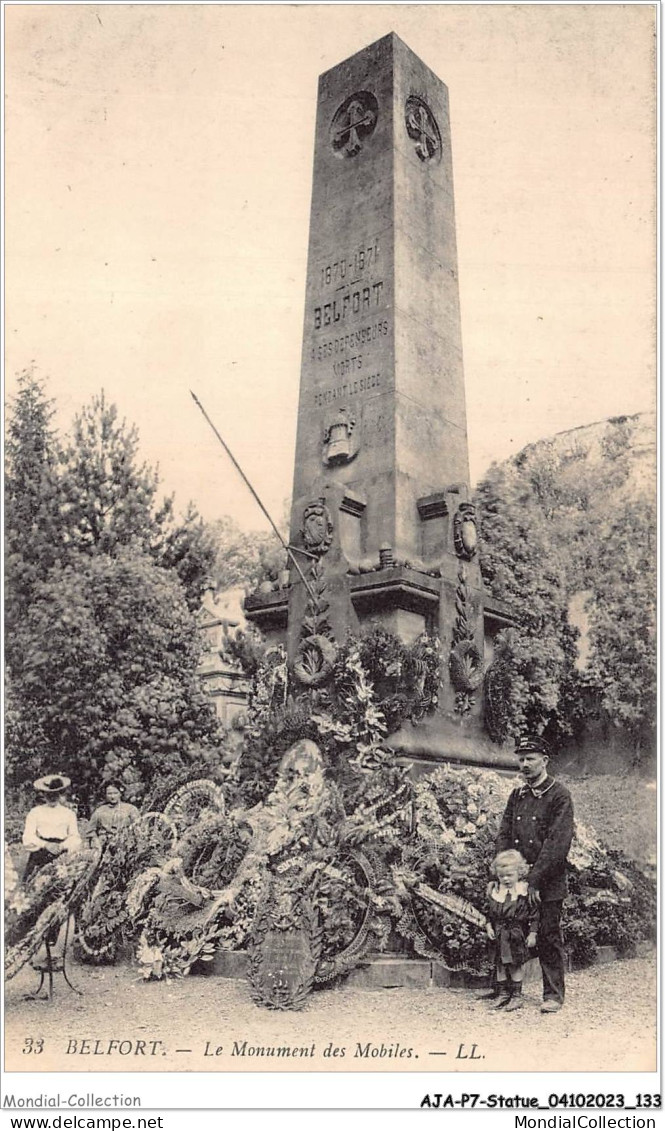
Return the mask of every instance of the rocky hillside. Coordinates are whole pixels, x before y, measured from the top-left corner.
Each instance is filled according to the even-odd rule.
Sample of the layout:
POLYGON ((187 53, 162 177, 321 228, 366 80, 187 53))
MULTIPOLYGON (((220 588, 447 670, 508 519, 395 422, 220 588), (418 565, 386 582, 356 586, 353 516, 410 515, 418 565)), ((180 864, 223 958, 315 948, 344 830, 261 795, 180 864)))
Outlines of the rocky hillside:
MULTIPOLYGON (((528 446, 511 461, 519 476, 532 488, 546 516, 554 523, 570 554, 569 585, 592 583, 593 578, 586 575, 590 560, 597 560, 588 543, 608 538, 624 508, 633 505, 655 506, 656 496, 657 451, 656 446, 657 424, 655 412, 627 417, 619 417, 566 431, 528 446)), ((602 553, 598 559, 602 569, 602 553)))
POLYGON ((507 635, 508 647, 498 654, 503 667, 502 699, 513 696, 501 726, 518 729, 526 724, 553 728, 559 734, 588 732, 590 727, 605 737, 612 726, 638 751, 650 744, 655 724, 656 510, 656 414, 616 418, 571 430, 528 446, 514 458, 491 468, 477 490, 484 582, 492 594, 511 602, 520 624, 521 637, 507 635))

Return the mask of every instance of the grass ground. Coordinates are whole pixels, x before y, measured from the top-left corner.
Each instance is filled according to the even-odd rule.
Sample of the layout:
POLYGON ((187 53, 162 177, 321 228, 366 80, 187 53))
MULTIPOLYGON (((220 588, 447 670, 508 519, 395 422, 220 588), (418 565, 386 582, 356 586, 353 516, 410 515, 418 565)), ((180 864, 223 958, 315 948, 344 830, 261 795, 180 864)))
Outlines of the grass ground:
POLYGON ((657 790, 655 781, 647 781, 636 775, 595 775, 575 776, 561 773, 559 777, 569 788, 573 797, 576 816, 582 824, 593 826, 598 834, 609 846, 620 849, 633 859, 642 864, 655 865, 657 848, 657 790))

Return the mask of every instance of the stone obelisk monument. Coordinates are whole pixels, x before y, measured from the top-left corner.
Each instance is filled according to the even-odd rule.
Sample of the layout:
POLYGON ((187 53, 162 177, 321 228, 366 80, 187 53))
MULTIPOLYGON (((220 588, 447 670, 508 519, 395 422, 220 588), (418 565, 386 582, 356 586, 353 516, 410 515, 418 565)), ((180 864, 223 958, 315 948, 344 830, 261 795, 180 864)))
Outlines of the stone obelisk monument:
POLYGON ((470 497, 448 90, 442 81, 394 34, 389 34, 319 77, 302 360, 290 540, 297 549, 310 592, 293 568, 288 591, 250 597, 245 610, 266 632, 287 636, 290 660, 296 664, 304 633, 315 636, 318 622, 337 640, 377 621, 410 643, 425 630, 438 633, 442 645, 443 679, 438 710, 428 723, 401 732, 398 743, 408 756, 501 762, 481 736, 482 687, 488 606, 483 594, 476 548, 475 513, 470 497))

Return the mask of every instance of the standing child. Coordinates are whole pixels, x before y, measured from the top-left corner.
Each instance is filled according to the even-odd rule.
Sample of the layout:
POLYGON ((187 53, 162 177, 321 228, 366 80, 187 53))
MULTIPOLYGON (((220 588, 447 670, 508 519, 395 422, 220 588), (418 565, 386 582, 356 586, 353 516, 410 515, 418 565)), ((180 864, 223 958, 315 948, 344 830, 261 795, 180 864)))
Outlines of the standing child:
POLYGON ((528 950, 536 946, 539 912, 530 905, 528 897, 528 887, 524 879, 528 873, 528 866, 521 853, 515 850, 505 850, 496 856, 491 867, 491 872, 497 878, 488 886, 487 932, 495 947, 496 1008, 511 1012, 519 1009, 523 1006, 522 989, 525 963, 529 957, 528 950))

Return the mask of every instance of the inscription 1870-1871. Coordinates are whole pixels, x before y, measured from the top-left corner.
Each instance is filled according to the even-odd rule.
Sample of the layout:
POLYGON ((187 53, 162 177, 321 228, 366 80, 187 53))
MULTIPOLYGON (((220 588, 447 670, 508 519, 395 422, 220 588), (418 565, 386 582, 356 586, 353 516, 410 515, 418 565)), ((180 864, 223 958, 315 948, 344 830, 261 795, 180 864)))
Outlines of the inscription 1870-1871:
POLYGON ((313 307, 313 331, 321 331, 329 328, 333 333, 317 335, 311 345, 310 361, 331 363, 332 376, 343 382, 314 393, 315 405, 323 407, 338 399, 376 391, 380 381, 374 345, 390 333, 390 323, 383 308, 385 304, 384 281, 376 278, 381 256, 378 237, 368 237, 347 255, 330 255, 320 268, 318 304, 313 307), (343 380, 361 371, 363 375, 348 381, 343 380))
POLYGON ((377 265, 379 257, 379 242, 377 237, 373 242, 366 244, 350 252, 349 256, 340 256, 336 259, 325 264, 320 270, 321 286, 340 286, 352 285, 360 281, 360 277, 366 272, 370 271, 377 265))

